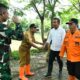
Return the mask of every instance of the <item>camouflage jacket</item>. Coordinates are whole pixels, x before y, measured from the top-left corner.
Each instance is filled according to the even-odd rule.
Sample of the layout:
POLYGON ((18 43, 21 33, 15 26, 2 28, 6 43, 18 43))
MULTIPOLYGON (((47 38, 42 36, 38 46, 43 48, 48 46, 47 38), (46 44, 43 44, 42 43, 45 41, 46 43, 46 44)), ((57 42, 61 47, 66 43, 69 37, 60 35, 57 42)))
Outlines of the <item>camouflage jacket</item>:
MULTIPOLYGON (((0 50, 4 50, 7 51, 9 47, 9 46, 11 43, 11 39, 13 38, 14 39, 18 39, 19 36, 17 36, 17 34, 21 36, 23 37, 23 34, 22 36, 18 29, 17 30, 13 30, 9 27, 10 28, 6 27, 7 26, 1 23, 0 24, 0 50)), ((20 40, 21 40, 21 39, 20 38, 20 40)))

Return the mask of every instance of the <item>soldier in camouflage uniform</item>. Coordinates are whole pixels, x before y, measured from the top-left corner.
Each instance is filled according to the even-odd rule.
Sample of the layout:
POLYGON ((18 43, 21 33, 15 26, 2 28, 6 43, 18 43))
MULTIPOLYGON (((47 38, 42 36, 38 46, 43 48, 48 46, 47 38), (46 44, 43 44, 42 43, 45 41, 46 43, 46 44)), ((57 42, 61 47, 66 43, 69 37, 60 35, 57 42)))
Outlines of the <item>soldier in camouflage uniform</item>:
POLYGON ((15 31, 14 31, 9 27, 10 28, 6 27, 7 26, 2 23, 5 22, 8 18, 8 10, 7 12, 8 7, 0 3, 0 80, 12 80, 11 76, 11 72, 9 64, 10 64, 9 59, 9 52, 11 40, 11 37, 12 39, 14 34, 15 36, 15 31))

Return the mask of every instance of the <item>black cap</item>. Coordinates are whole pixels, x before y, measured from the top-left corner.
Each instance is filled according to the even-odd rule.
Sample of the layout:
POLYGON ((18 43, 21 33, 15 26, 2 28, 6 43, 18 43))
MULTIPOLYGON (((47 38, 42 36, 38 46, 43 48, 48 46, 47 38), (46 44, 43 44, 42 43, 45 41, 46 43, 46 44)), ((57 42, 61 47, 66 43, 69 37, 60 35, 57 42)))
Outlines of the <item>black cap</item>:
POLYGON ((78 25, 78 19, 74 18, 71 18, 69 22, 65 23, 68 24, 76 23, 74 24, 78 25))

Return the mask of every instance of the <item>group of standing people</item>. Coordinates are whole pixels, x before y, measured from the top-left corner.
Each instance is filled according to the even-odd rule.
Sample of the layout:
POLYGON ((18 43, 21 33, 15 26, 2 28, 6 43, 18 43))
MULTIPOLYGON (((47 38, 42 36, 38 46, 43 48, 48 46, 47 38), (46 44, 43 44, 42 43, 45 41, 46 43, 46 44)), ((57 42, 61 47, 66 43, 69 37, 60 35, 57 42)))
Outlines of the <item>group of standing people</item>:
POLYGON ((52 22, 53 22, 53 24, 54 28, 51 29, 47 40, 45 46, 48 45, 50 45, 49 59, 48 62, 48 71, 46 75, 44 76, 47 77, 51 77, 53 67, 53 63, 55 59, 56 56, 57 60, 57 61, 59 65, 59 73, 58 77, 60 78, 62 77, 62 73, 63 63, 62 59, 64 55, 64 53, 66 53, 67 61, 67 67, 68 73, 69 75, 68 80, 76 80, 76 78, 79 80, 80 80, 80 30, 78 28, 78 19, 74 18, 71 18, 69 22, 65 23, 69 25, 69 31, 68 29, 65 33, 64 29, 63 29, 59 26, 60 22, 61 21, 57 18, 54 18, 52 22))
POLYGON ((53 63, 55 59, 56 58, 59 65, 59 73, 58 77, 62 76, 63 61, 62 60, 63 57, 65 52, 66 52, 67 56, 67 68, 69 76, 68 80, 75 80, 77 78, 79 80, 80 80, 80 31, 78 29, 78 20, 74 18, 70 19, 70 21, 65 24, 67 24, 69 25, 69 29, 66 33, 65 31, 60 25, 60 19, 56 18, 54 18, 52 22, 53 26, 51 27, 54 27, 50 30, 49 35, 45 44, 43 45, 44 44, 35 40, 34 35, 38 30, 35 24, 31 24, 29 27, 29 30, 27 31, 23 34, 23 32, 19 22, 17 22, 17 18, 15 17, 13 17, 13 21, 15 22, 16 26, 15 30, 12 30, 9 26, 9 28, 4 25, 3 22, 5 22, 8 18, 9 14, 8 16, 8 7, 2 4, 0 4, 0 79, 3 80, 12 80, 11 76, 11 72, 9 62, 9 57, 10 57, 9 53, 11 41, 11 39, 22 40, 22 42, 19 48, 20 65, 19 70, 19 79, 22 80, 27 80, 29 79, 25 76, 27 75, 31 76, 35 74, 34 73, 30 71, 30 50, 31 46, 32 46, 38 49, 45 49, 45 48, 49 43, 50 47, 49 57, 48 66, 48 70, 46 75, 44 76, 47 77, 51 77, 53 67, 53 63), (40 47, 35 44, 39 44, 43 46, 40 47), (16 19, 16 23, 15 21, 16 19))

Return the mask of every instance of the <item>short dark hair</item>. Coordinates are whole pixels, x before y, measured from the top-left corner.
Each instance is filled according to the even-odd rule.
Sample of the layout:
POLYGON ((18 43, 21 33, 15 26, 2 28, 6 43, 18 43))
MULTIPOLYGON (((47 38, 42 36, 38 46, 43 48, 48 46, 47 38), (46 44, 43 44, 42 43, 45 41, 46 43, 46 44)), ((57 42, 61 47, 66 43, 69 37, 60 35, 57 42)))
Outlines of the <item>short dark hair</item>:
POLYGON ((31 26, 28 28, 36 28, 36 26, 34 23, 29 25, 31 26))
POLYGON ((0 15, 2 15, 2 13, 6 12, 4 11, 8 9, 8 6, 4 5, 5 4, 0 3, 0 15))
POLYGON ((58 18, 53 18, 53 20, 57 20, 58 22, 59 23, 60 23, 60 19, 58 18))

